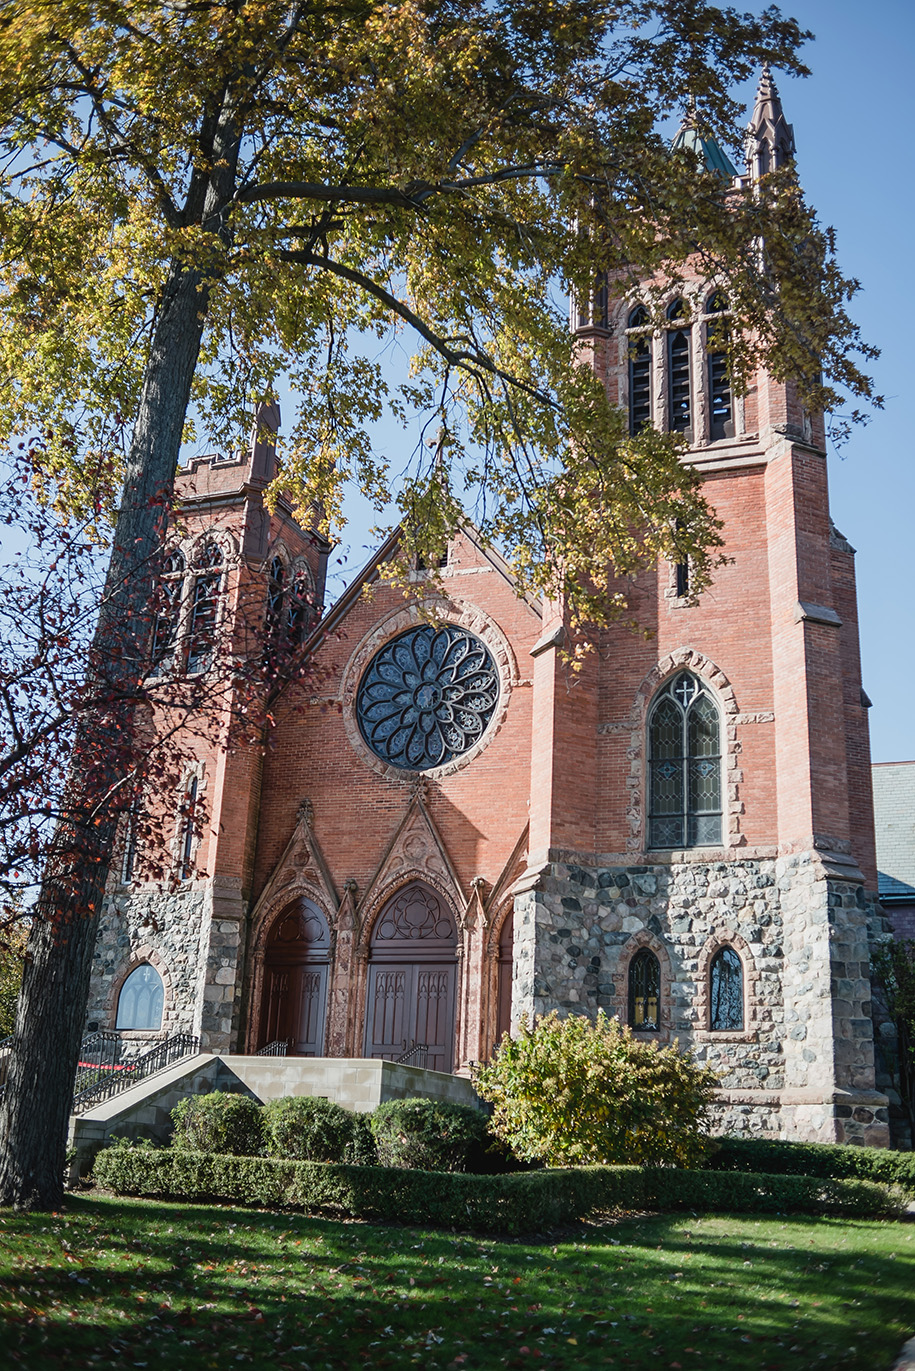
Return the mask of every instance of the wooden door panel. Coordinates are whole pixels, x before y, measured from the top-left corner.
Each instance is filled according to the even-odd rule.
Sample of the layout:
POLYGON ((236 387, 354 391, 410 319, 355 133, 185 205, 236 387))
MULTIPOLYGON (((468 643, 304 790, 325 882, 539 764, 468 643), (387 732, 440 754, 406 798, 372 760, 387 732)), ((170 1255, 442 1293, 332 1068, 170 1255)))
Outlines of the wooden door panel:
POLYGON ((387 964, 376 964, 369 967, 365 1055, 369 1057, 391 1059, 401 1055, 406 1036, 405 1009, 408 999, 412 999, 412 967, 387 964))
POLYGON ((415 1012, 411 1037, 418 1043, 425 1043, 428 1048, 427 1067, 436 1071, 450 1072, 452 1068, 455 974, 455 965, 427 966, 421 964, 415 967, 415 1012))
POLYGON ((325 964, 313 967, 305 966, 300 969, 297 1000, 299 1005, 298 1030, 294 1051, 297 1055, 310 1056, 323 1056, 325 1012, 327 989, 328 968, 325 964))

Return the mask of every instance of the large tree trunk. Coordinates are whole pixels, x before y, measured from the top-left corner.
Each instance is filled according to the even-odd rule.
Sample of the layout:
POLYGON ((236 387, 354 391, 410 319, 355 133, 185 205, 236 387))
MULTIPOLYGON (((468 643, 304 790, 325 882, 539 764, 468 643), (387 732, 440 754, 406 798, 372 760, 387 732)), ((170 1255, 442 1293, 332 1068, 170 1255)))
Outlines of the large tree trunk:
MULTIPOLYGON (((80 725, 74 744, 61 821, 48 860, 29 944, 5 1095, 0 1110, 0 1202, 24 1208, 55 1209, 62 1203, 66 1138, 76 1068, 86 1012, 93 953, 117 827, 117 815, 105 799, 129 767, 133 745, 133 718, 148 649, 150 598, 180 450, 182 432, 214 275, 174 261, 160 303, 132 442, 103 603, 93 646, 90 676, 99 704, 80 725)), ((218 149, 219 169, 205 189, 196 222, 225 238, 224 208, 230 199, 237 161, 238 140, 230 130, 218 149)))

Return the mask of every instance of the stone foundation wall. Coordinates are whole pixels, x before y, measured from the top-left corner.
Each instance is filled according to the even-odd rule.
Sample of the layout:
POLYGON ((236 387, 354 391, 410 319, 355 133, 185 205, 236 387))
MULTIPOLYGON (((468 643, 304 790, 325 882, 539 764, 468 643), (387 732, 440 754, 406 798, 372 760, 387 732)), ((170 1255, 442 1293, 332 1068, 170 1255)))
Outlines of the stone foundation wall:
POLYGON ((676 1040, 721 1074, 717 1127, 724 1131, 864 1142, 886 1145, 886 1100, 875 1093, 867 931, 870 912, 858 885, 834 880, 815 852, 774 859, 604 868, 556 861, 531 876, 516 898, 512 1019, 550 1012, 596 1014, 598 1009, 628 1021, 628 964, 639 947, 647 947, 660 959, 662 982, 660 1032, 640 1035, 663 1044, 676 1040), (723 942, 735 947, 744 965, 744 1028, 740 1031, 712 1031, 709 1024, 708 985, 710 961, 723 942))

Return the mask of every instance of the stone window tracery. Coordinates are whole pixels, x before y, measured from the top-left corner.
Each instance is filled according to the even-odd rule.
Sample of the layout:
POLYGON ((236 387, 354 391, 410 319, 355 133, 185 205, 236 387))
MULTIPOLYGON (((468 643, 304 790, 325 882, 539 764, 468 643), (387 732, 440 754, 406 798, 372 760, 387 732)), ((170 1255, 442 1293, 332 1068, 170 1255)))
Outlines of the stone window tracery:
POLYGON ((164 1001, 164 985, 161 977, 154 967, 147 962, 135 968, 127 977, 122 986, 119 994, 115 1028, 121 1030, 161 1030, 164 1001))
POLYGON ((408 629, 382 646, 371 660, 360 681, 356 702, 356 715, 362 739, 377 757, 396 768, 424 771, 449 762, 468 752, 483 736, 497 706, 500 691, 498 670, 486 645, 473 634, 455 624, 421 624, 408 629))
POLYGON ((187 670, 191 675, 204 671, 211 665, 218 619, 219 601, 223 586, 223 551, 216 542, 209 542, 204 545, 197 559, 197 574, 195 578, 192 595, 187 662, 187 670))
POLYGON ((744 1026, 743 966, 740 957, 732 947, 726 945, 719 950, 712 959, 709 970, 709 1026, 712 1031, 742 1031, 744 1026))
POLYGON ((680 671, 657 693, 648 720, 649 782, 649 847, 656 849, 719 845, 722 832, 721 729, 718 705, 703 682, 689 671, 680 671))
POLYGON ((158 604, 153 626, 151 653, 153 675, 162 675, 172 670, 178 641, 186 565, 183 555, 177 549, 170 552, 164 562, 157 590, 158 604))

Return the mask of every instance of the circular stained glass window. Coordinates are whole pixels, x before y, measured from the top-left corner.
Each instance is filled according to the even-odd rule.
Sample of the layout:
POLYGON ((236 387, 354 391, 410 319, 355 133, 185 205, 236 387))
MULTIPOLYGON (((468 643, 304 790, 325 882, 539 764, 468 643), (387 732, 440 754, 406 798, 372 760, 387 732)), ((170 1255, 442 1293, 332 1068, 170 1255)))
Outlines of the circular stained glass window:
POLYGON ((481 738, 494 713, 499 697, 499 674, 489 650, 477 637, 456 625, 421 625, 411 628, 384 645, 374 657, 360 682, 357 699, 357 715, 361 734, 372 751, 385 762, 401 769, 424 770, 448 763, 469 751, 481 738))

